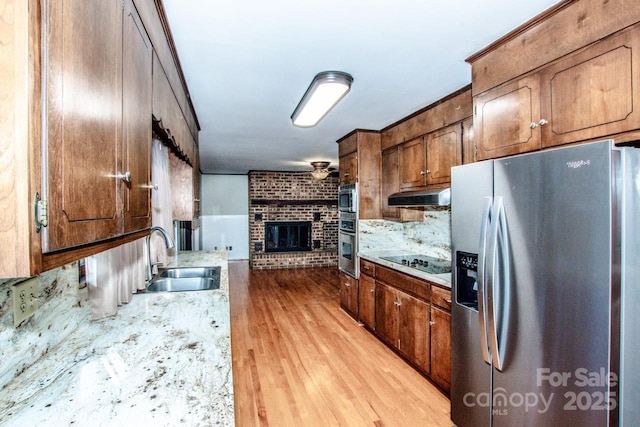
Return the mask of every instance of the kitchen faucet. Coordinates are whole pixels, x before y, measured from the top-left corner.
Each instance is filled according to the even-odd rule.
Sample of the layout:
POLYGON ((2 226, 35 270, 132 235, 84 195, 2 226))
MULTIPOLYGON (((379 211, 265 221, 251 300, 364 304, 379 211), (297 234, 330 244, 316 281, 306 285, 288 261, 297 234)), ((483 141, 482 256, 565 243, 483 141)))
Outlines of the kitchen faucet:
POLYGON ((151 236, 154 231, 158 231, 163 235, 165 242, 166 248, 169 249, 174 247, 174 243, 171 237, 164 228, 159 226, 151 227, 150 231, 146 238, 145 242, 146 252, 147 274, 146 279, 149 283, 153 278, 153 273, 151 259, 151 253, 150 242, 151 236))

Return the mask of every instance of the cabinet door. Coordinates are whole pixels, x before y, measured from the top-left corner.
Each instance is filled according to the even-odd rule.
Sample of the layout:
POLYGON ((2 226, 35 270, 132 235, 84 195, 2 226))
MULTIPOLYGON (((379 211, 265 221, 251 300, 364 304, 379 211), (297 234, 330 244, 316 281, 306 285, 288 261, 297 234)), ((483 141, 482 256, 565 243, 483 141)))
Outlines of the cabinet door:
POLYGON ((358 162, 357 152, 354 152, 339 158, 340 184, 351 184, 357 182, 358 168, 358 162))
POLYGON ((462 163, 462 126, 460 122, 441 129, 428 135, 426 144, 427 162, 426 174, 428 185, 450 183, 451 179, 451 167, 456 166, 462 163))
POLYGON ((390 206, 388 204, 388 196, 399 191, 399 160, 398 147, 392 147, 382 152, 381 165, 381 186, 382 208, 382 216, 386 219, 397 219, 400 217, 399 208, 390 206))
POLYGON ((474 100, 474 122, 477 150, 477 160, 482 160, 500 157, 537 150, 541 145, 541 139, 538 124, 540 112, 539 79, 538 75, 532 75, 503 85, 477 96, 474 100))
POLYGON ((151 145, 152 133, 151 126, 152 104, 152 46, 131 0, 127 0, 125 6, 123 28, 123 138, 125 170, 130 173, 131 179, 125 184, 124 205, 124 231, 129 232, 147 228, 151 226, 151 213, 150 190, 149 186, 151 178, 151 145))
POLYGON ((377 335, 386 342, 395 348, 398 346, 398 303, 396 299, 397 291, 390 287, 379 282, 376 282, 375 291, 375 330, 377 335))
POLYGON ((398 291, 399 314, 398 323, 398 350, 406 357, 426 373, 430 373, 430 337, 429 324, 430 308, 429 304, 408 295, 403 292, 398 291))
POLYGON ((399 167, 400 189, 409 189, 426 185, 426 150, 424 137, 418 137, 402 144, 399 148, 399 167))
POLYGON ((604 40, 547 68, 541 72, 541 99, 542 117, 549 122, 541 128, 543 146, 548 147, 578 141, 599 138, 640 128, 640 58, 640 26, 604 40))
POLYGON ((370 329, 374 329, 375 303, 375 281, 373 277, 361 274, 358 283, 358 313, 359 319, 364 325, 370 329))
POLYGON ((120 0, 61 0, 48 2, 46 21, 47 46, 46 79, 46 146, 47 158, 46 169, 47 197, 49 204, 49 225, 45 230, 43 245, 44 252, 87 243, 115 236, 122 232, 122 211, 121 182, 117 175, 122 172, 120 144, 122 109, 121 83, 122 71, 122 8, 120 0))
POLYGON ((169 157, 170 182, 172 205, 172 216, 173 220, 184 221, 190 221, 194 219, 194 191, 193 186, 194 182, 193 175, 193 168, 171 151, 169 157))
POLYGON ((476 160, 476 152, 475 135, 473 123, 473 118, 469 117, 462 122, 462 164, 474 163, 476 160))
POLYGON ((431 311, 431 378, 448 392, 450 390, 451 364, 451 314, 432 306, 431 311))
POLYGON ((357 318, 358 302, 358 281, 347 274, 340 273, 340 306, 353 317, 357 318))

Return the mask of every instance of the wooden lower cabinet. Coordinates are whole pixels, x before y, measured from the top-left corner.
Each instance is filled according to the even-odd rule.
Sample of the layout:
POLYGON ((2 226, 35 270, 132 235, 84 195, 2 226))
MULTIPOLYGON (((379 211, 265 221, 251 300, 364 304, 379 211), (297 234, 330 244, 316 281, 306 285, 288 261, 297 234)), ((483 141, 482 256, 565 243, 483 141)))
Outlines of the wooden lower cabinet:
POLYGON ((393 288, 377 281, 375 291, 375 308, 376 334, 385 342, 395 348, 397 348, 398 342, 398 325, 397 304, 396 297, 397 291, 393 288))
POLYGON ((340 306, 349 314, 354 318, 358 318, 358 280, 342 272, 339 273, 340 280, 340 288, 339 292, 340 298, 340 306))
POLYGON ((446 391, 450 391, 451 365, 451 315, 448 313, 432 305, 431 310, 431 319, 430 323, 431 329, 431 378, 446 391))
POLYGON ((372 277, 361 273, 358 283, 358 315, 359 321, 363 323, 368 329, 373 330, 374 328, 375 312, 375 279, 372 277))
MULTIPOLYGON (((448 393, 450 389, 451 327, 451 291, 444 287, 365 260, 361 260, 361 272, 366 271, 366 274, 361 274, 358 285, 359 291, 359 320, 380 339, 386 343, 448 393)), ((347 287, 341 283, 341 298, 347 287)))
POLYGON ((430 373, 430 333, 429 326, 430 304, 397 290, 398 312, 398 350, 408 359, 415 364, 426 373, 430 373))
POLYGON ((430 373, 429 312, 429 303, 420 300, 390 286, 376 282, 375 294, 376 298, 376 306, 375 310, 376 320, 376 334, 391 346, 396 349, 408 359, 426 373, 430 373))

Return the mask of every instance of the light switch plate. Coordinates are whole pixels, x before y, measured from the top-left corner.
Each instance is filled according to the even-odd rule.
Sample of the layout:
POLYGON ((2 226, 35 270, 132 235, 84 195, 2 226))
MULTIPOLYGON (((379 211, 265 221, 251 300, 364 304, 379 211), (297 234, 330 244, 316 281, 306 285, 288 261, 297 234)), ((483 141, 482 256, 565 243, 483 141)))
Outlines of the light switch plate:
POLYGON ((17 326, 25 320, 32 316, 37 311, 38 305, 38 280, 36 276, 23 282, 17 284, 13 286, 13 302, 14 326, 17 326))

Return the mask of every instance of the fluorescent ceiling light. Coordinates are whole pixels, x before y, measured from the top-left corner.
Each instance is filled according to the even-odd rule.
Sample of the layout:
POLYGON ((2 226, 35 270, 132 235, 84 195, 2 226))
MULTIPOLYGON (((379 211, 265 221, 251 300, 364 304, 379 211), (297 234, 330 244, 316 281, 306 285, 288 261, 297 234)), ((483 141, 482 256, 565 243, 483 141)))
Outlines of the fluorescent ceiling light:
POLYGON ((293 113, 291 117, 293 124, 298 127, 314 127, 349 91, 353 80, 352 76, 346 73, 338 71, 325 71, 316 75, 299 103, 293 113))

